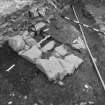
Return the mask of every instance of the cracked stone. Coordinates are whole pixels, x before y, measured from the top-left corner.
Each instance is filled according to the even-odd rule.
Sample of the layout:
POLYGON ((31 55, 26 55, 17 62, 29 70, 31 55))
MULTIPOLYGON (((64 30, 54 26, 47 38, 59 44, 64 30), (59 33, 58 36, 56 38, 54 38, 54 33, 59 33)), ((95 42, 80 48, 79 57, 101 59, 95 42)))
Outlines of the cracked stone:
POLYGON ((54 81, 59 80, 63 80, 66 75, 69 74, 69 75, 73 73, 74 71, 83 61, 82 59, 72 54, 70 55, 65 57, 66 59, 57 58, 54 56, 52 56, 48 59, 37 59, 36 62, 37 67, 44 73, 45 73, 49 80, 56 80, 54 81))

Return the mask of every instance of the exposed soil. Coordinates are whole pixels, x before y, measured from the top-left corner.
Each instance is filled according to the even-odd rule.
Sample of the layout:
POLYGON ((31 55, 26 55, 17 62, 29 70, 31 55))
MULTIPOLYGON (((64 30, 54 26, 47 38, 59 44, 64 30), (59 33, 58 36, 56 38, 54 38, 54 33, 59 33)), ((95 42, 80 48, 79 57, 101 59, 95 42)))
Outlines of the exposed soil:
MULTIPOLYGON (((36 66, 32 64, 16 54, 8 45, 6 42, 0 49, 0 105, 8 105, 10 101, 11 103, 12 101, 11 105, 105 105, 105 91, 104 91, 101 83, 97 75, 91 60, 89 56, 87 51, 81 53, 84 60, 84 63, 77 69, 73 75, 65 77, 66 78, 62 81, 64 82, 64 86, 60 86, 49 81, 48 80, 46 76, 36 68, 36 66), (13 64, 17 65, 9 72, 5 71, 13 64)), ((94 57, 96 58, 99 69, 104 81, 105 81, 105 46, 100 37, 97 33, 85 28, 83 28, 89 46, 91 50, 94 57)), ((78 14, 80 21, 83 23, 91 25, 95 24, 95 22, 93 18, 87 18, 87 17, 83 15, 83 11, 81 9, 78 5, 75 5, 75 8, 78 14)), ((71 9, 71 12, 68 11, 66 15, 71 17, 74 18, 73 14, 71 9)), ((78 26, 74 24, 78 29, 79 30, 78 26)))

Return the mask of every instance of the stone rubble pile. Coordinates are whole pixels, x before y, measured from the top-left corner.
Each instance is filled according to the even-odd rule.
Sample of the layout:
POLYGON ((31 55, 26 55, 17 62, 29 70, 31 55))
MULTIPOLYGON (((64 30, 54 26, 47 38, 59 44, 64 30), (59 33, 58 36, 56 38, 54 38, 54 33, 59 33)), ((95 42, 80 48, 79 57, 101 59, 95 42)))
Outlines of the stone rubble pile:
MULTIPOLYGON (((10 37, 8 40, 8 42, 9 46, 21 56, 27 60, 34 64, 36 64, 37 68, 41 71, 47 76, 50 81, 58 81, 63 80, 66 75, 71 75, 79 66, 79 65, 83 63, 83 59, 70 52, 65 46, 67 45, 62 42, 64 44, 57 45, 57 41, 53 40, 55 39, 53 37, 49 42, 48 38, 52 37, 49 33, 42 38, 41 39, 39 42, 36 37, 37 36, 34 32, 30 32, 26 30, 22 34, 15 36, 10 37), (46 54, 50 53, 50 55, 46 57, 44 54, 48 55, 46 54), (47 42, 44 45, 43 44, 43 42, 47 42), (41 46, 42 44, 43 46, 41 46)), ((81 38, 82 37, 78 37, 74 38, 75 32, 72 36, 71 34, 75 31, 78 35, 78 32, 76 28, 71 25, 70 27, 69 24, 63 24, 64 25, 65 25, 64 29, 60 32, 66 31, 64 32, 64 36, 62 32, 64 38, 67 33, 68 39, 65 40, 69 40, 69 38, 72 38, 73 40, 72 46, 77 49, 81 49, 81 48, 85 49, 85 47, 84 43, 81 38), (71 31, 73 32, 70 32, 71 31)), ((40 15, 44 18, 47 8, 42 6, 41 8, 37 6, 33 6, 30 11, 34 16, 35 17, 39 17, 40 15)), ((37 22, 34 25, 33 29, 35 32, 39 32, 43 29, 46 28, 47 24, 47 23, 41 20, 37 22)), ((59 35, 58 40, 60 37, 59 35)), ((60 24, 62 25, 62 23, 60 24)), ((40 35, 39 36, 40 38, 40 35)))
POLYGON ((82 59, 78 57, 73 54, 71 54, 69 55, 64 57, 64 59, 55 57, 56 56, 50 56, 49 59, 37 59, 36 62, 37 67, 43 72, 45 73, 50 81, 52 80, 56 80, 54 81, 59 80, 63 80, 64 78, 67 74, 72 75, 70 74, 74 73, 75 69, 79 68, 78 67, 83 61, 82 59))
POLYGON ((65 49, 64 45, 62 45, 55 47, 56 42, 54 40, 50 41, 41 48, 38 46, 38 42, 33 38, 31 37, 27 39, 28 38, 24 39, 23 38, 23 37, 18 35, 13 37, 8 40, 8 43, 12 49, 18 53, 20 55, 32 63, 37 65, 37 66, 42 72, 46 74, 46 75, 50 81, 52 80, 56 81, 57 80, 63 80, 66 75, 69 74, 69 75, 73 73, 83 61, 82 59, 67 51, 67 49, 65 49), (42 58, 43 53, 46 53, 51 50, 54 49, 51 54, 49 58, 42 58), (27 50, 26 47, 26 46, 28 46, 27 50))

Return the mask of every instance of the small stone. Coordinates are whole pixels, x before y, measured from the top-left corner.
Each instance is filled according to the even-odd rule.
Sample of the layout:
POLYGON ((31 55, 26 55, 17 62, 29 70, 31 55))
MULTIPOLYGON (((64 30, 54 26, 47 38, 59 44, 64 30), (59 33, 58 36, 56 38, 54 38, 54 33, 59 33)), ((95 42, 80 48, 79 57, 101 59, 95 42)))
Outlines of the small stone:
POLYGON ((88 88, 88 85, 86 83, 85 88, 88 88))
POLYGON ((13 93, 9 93, 11 94, 9 95, 14 97, 15 95, 15 93, 11 92, 13 93))
POLYGON ((52 50, 54 48, 55 42, 56 41, 51 41, 49 42, 44 46, 41 48, 42 52, 46 52, 52 50))
POLYGON ((100 26, 100 30, 101 32, 105 32, 105 25, 101 24, 102 25, 98 25, 100 26))
POLYGON ((34 16, 34 17, 38 17, 39 15, 37 11, 37 7, 35 6, 31 8, 30 11, 34 16))
POLYGON ((61 81, 57 82, 59 84, 57 85, 64 86, 64 83, 61 81))
POLYGON ((24 99, 27 99, 29 97, 25 96, 24 95, 24 99))
POLYGON ((48 8, 45 7, 41 7, 43 8, 39 8, 38 12, 43 16, 45 16, 46 10, 48 8))
POLYGON ((86 105, 88 103, 86 102, 81 102, 80 105, 86 105))
POLYGON ((92 101, 87 102, 91 105, 94 105, 94 102, 92 101))
POLYGON ((39 105, 36 103, 34 103, 34 105, 39 105))
POLYGON ((79 37, 78 38, 74 40, 72 46, 77 49, 86 49, 86 47, 83 40, 79 37))
POLYGON ((25 51, 26 50, 22 50, 18 52, 18 55, 22 55, 25 51))
POLYGON ((24 31, 22 36, 24 40, 29 34, 30 33, 26 30, 27 31, 24 31))
POLYGON ((87 84, 86 83, 84 87, 87 89, 91 89, 92 87, 87 84))
POLYGON ((32 31, 29 35, 31 36, 29 37, 34 37, 35 33, 33 32, 32 31))
POLYGON ((85 89, 86 87, 87 89, 91 86, 88 86, 86 83, 85 85, 85 89))
POLYGON ((10 105, 14 102, 10 101, 9 100, 8 105, 10 105))
POLYGON ((24 50, 26 50, 26 51, 30 49, 30 46, 26 45, 25 44, 24 50))
POLYGON ((31 47, 37 44, 37 41, 33 38, 29 38, 25 40, 26 44, 31 47))

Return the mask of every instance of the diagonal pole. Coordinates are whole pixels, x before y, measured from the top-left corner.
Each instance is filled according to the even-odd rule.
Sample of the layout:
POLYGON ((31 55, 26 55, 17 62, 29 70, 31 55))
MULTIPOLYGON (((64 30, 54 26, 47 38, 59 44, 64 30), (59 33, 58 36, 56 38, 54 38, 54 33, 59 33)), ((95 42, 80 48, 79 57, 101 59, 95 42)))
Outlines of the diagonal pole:
POLYGON ((15 64, 13 64, 13 65, 9 67, 6 71, 8 72, 15 67, 15 64))
MULTIPOLYGON (((88 51, 94 66, 98 76, 102 84, 104 91, 105 89, 105 84, 100 73, 95 61, 90 49, 87 43, 83 30, 81 24, 79 24, 80 29, 84 40, 84 42, 88 51)), ((76 18, 78 22, 79 23, 80 23, 79 19, 73 6, 72 7, 73 11, 76 18)))

